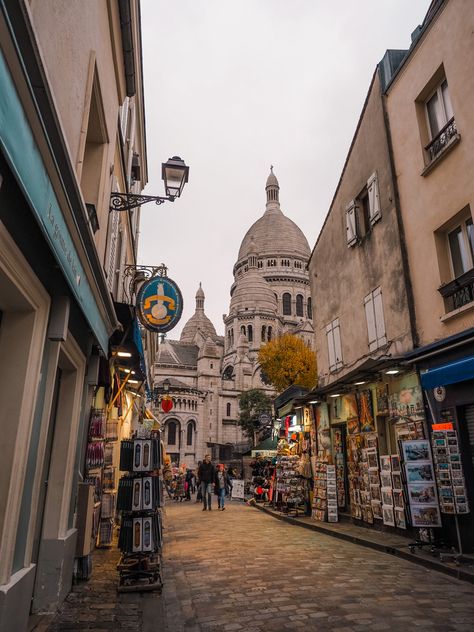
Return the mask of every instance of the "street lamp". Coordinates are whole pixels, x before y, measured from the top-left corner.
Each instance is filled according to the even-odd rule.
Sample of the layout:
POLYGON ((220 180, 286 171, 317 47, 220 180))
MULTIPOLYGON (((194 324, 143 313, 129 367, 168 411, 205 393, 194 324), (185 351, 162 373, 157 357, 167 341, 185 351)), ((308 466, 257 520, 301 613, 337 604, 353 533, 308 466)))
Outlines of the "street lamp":
POLYGON ((169 379, 167 377, 163 382, 163 391, 168 394, 171 383, 169 379))
POLYGON ((165 190, 167 197, 155 196, 151 196, 136 194, 115 192, 111 192, 109 211, 127 211, 149 202, 153 201, 158 205, 162 204, 166 201, 173 201, 181 195, 184 185, 188 182, 189 168, 180 157, 174 156, 165 163, 162 164, 162 179, 164 180, 165 190))

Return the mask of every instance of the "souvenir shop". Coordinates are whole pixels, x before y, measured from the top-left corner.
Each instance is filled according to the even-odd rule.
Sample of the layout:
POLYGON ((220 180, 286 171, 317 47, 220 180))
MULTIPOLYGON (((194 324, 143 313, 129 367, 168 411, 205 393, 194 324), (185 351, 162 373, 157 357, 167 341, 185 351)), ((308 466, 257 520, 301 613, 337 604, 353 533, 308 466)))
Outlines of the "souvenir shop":
POLYGON ((311 514, 312 484, 313 478, 311 459, 315 449, 314 432, 314 427, 310 408, 302 405, 300 398, 307 392, 297 387, 290 387, 275 400, 275 410, 280 420, 279 437, 277 448, 277 453, 269 482, 268 498, 274 508, 283 513, 298 516, 311 514))
POLYGON ((440 530, 441 522, 439 489, 435 476, 438 470, 437 453, 431 449, 422 391, 418 374, 395 367, 388 369, 378 381, 361 380, 354 390, 343 392, 313 392, 310 396, 321 401, 313 405, 316 449, 313 464, 314 479, 313 516, 316 520, 335 522, 344 517, 350 518, 356 523, 383 530, 393 530, 418 540, 418 528, 440 530))
POLYGON ((79 487, 78 502, 78 544, 76 552, 75 573, 77 579, 88 579, 92 572, 92 552, 94 548, 109 548, 118 545, 122 553, 119 565, 119 590, 152 589, 161 586, 159 555, 161 547, 161 479, 158 474, 162 463, 162 449, 158 422, 146 406, 146 371, 144 367, 141 337, 136 319, 129 320, 129 330, 112 348, 111 358, 103 361, 99 386, 96 391, 90 412, 85 453, 84 478, 79 487))
POLYGON ((416 351, 409 355, 418 368, 427 405, 428 427, 430 434, 442 519, 446 540, 453 543, 459 553, 474 553, 474 518, 471 511, 474 501, 474 359, 472 353, 472 344, 466 344, 463 339, 468 337, 469 332, 465 332, 448 341, 442 341, 416 351))

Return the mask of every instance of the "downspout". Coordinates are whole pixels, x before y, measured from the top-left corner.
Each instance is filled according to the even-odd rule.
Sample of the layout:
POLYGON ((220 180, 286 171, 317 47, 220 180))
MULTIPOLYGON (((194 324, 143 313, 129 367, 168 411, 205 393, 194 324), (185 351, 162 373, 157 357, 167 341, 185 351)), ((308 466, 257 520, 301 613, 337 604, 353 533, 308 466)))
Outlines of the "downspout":
POLYGON ((419 338, 416 323, 416 314, 412 283, 409 272, 409 265, 405 234, 401 211, 400 199, 396 173, 389 119, 386 103, 386 93, 381 93, 382 106, 389 158, 390 168, 394 189, 394 198, 398 230, 399 234, 402 266, 403 275, 405 283, 410 324, 410 331, 412 338, 414 348, 419 347, 419 338))

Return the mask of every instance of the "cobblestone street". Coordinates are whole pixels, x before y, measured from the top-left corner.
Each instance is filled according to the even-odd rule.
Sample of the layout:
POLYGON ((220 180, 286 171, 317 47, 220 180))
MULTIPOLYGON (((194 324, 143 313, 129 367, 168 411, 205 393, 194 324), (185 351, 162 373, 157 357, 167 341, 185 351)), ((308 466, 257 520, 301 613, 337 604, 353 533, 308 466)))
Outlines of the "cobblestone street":
POLYGON ((390 630, 395 632, 408 630, 471 631, 474 618, 474 586, 389 555, 279 521, 255 509, 239 504, 229 504, 225 512, 201 512, 201 505, 192 502, 166 505, 165 582, 163 594, 135 594, 117 595, 115 570, 117 553, 101 551, 95 557, 96 566, 93 579, 76 587, 48 632, 72 630, 121 630, 181 632, 273 632, 299 629, 340 632, 390 630))

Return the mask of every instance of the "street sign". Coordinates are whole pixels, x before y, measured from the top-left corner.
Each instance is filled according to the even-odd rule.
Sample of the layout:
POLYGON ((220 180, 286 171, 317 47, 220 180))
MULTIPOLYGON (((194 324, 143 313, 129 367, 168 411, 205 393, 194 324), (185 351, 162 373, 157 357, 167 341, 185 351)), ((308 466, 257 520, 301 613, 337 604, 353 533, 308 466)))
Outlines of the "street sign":
POLYGON ((259 421, 260 425, 266 425, 270 423, 271 421, 271 415, 268 413, 263 412, 265 413, 260 413, 259 417, 259 421))

